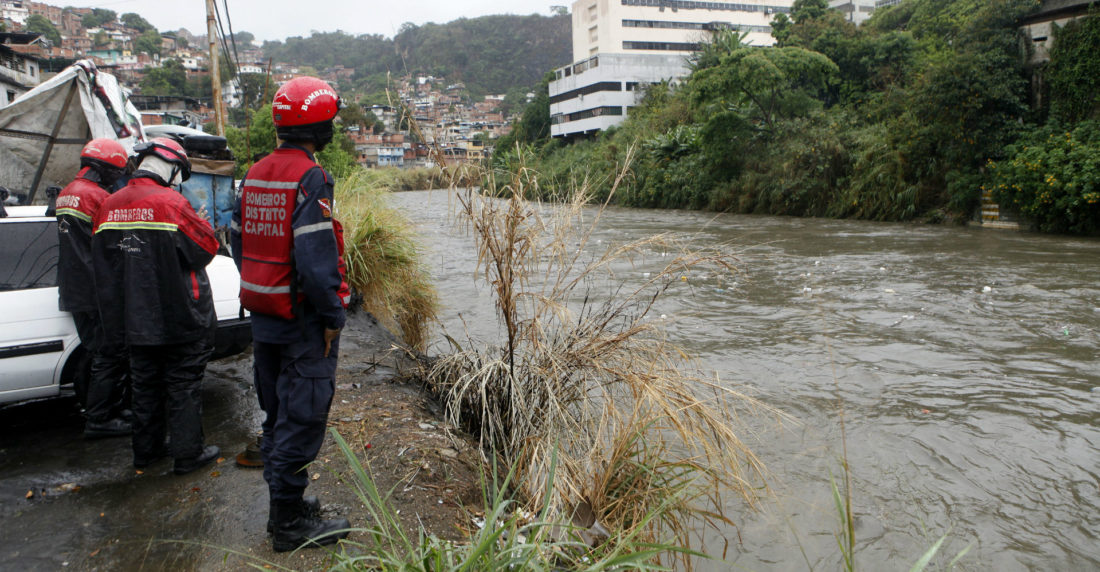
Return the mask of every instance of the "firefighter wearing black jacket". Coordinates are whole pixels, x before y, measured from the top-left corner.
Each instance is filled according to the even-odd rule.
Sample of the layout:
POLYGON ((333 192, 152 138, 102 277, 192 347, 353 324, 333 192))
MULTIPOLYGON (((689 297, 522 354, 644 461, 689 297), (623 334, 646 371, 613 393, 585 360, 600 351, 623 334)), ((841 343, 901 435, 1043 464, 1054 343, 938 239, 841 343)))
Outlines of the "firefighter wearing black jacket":
POLYGON ((134 147, 140 163, 128 185, 106 199, 96 218, 93 254, 96 283, 107 337, 124 340, 129 347, 133 395, 133 434, 134 466, 143 469, 170 452, 174 459, 174 473, 185 474, 216 460, 220 448, 205 445, 202 427, 201 386, 206 364, 212 351, 216 320, 211 289, 205 269, 219 248, 211 225, 195 213, 187 199, 172 189, 190 176, 190 162, 181 146, 171 139, 158 138, 134 147), (170 433, 170 451, 165 446, 165 436, 170 433))
POLYGON ((315 459, 323 442, 329 409, 334 395, 339 336, 348 299, 340 255, 342 236, 338 238, 338 226, 333 217, 333 178, 316 164, 313 153, 321 150, 333 137, 332 121, 343 104, 328 84, 314 77, 292 79, 275 94, 273 116, 279 138, 286 143, 252 167, 242 182, 241 195, 235 209, 231 229, 231 251, 241 274, 241 302, 251 312, 255 382, 261 408, 266 413, 261 448, 270 497, 269 529, 273 535, 273 549, 278 552, 333 543, 347 536, 347 519, 321 520, 317 517, 319 505, 314 497, 302 498, 309 481, 305 467, 315 459))
POLYGON ((116 416, 124 407, 127 370, 123 348, 105 341, 97 303, 91 254, 94 218, 127 165, 128 155, 124 147, 116 140, 101 138, 90 141, 81 151, 81 169, 74 180, 61 191, 56 200, 59 244, 58 276, 59 310, 71 312, 82 346, 91 359, 91 373, 85 398, 85 439, 130 435, 130 422, 116 416))

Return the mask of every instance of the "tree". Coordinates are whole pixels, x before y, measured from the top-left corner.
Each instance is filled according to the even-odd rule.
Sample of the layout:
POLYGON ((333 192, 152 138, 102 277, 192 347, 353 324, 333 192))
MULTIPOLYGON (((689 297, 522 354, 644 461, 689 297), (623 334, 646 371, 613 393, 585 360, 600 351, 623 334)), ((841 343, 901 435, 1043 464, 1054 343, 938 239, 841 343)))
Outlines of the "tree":
POLYGON ((162 48, 162 36, 154 29, 149 29, 135 40, 134 44, 135 50, 141 53, 146 53, 150 55, 160 55, 162 48))
POLYGON ((93 37, 93 47, 97 49, 105 48, 111 44, 110 37, 103 30, 99 30, 93 37))
POLYGON ((148 70, 141 84, 141 93, 145 95, 188 95, 188 84, 186 72, 181 63, 174 59, 163 60, 161 67, 148 70))
POLYGON ((701 70, 693 74, 689 81, 698 102, 719 102, 719 107, 734 107, 746 110, 751 118, 762 123, 768 128, 774 128, 777 121, 805 116, 815 108, 820 107, 828 82, 838 71, 837 65, 822 54, 797 47, 774 48, 746 47, 738 49, 722 57, 719 65, 701 70))
POLYGON ((28 32, 41 34, 47 38, 54 46, 60 46, 61 42, 61 37, 59 32, 53 24, 48 19, 41 15, 37 14, 33 14, 27 18, 25 28, 28 32))
POLYGON ((829 8, 827 0, 795 0, 791 9, 791 17, 795 23, 802 23, 808 20, 820 18, 825 15, 829 8))
POLYGON ((135 13, 125 13, 120 16, 120 21, 127 27, 137 30, 143 34, 151 30, 155 31, 155 27, 152 25, 140 15, 135 13))
POLYGON ((783 47, 787 45, 790 37, 792 22, 786 13, 780 12, 773 20, 771 25, 772 29, 772 36, 775 38, 777 47, 783 47))
POLYGON ((93 8, 92 12, 82 17, 82 25, 86 28, 98 28, 108 23, 116 21, 117 16, 116 12, 107 9, 93 8))
POLYGON ((233 34, 232 38, 235 43, 243 46, 248 47, 252 46, 255 37, 252 33, 245 31, 240 31, 233 34))

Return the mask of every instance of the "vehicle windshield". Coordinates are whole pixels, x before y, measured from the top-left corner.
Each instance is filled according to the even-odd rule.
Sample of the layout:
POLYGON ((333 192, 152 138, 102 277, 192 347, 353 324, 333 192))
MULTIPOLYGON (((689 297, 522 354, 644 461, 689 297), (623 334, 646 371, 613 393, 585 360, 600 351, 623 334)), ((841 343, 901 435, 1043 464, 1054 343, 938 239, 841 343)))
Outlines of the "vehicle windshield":
POLYGON ((56 221, 14 221, 10 219, 0 225, 0 291, 55 287, 57 283, 58 245, 56 221))

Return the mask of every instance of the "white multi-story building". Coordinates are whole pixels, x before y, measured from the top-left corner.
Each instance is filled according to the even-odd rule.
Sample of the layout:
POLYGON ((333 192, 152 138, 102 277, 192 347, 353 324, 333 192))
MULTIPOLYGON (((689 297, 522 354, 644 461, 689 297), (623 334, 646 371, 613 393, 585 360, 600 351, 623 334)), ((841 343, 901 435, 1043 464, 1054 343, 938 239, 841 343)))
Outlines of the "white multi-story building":
POLYGON ((832 8, 842 12, 846 20, 858 25, 861 24, 869 18, 876 8, 876 0, 830 0, 829 5, 832 8))
POLYGON ((29 8, 26 3, 21 0, 2 0, 0 3, 0 19, 10 20, 22 26, 26 24, 26 20, 29 18, 30 14, 29 8))
POLYGON ((789 13, 794 0, 747 0, 740 2, 722 2, 679 0, 578 0, 573 3, 573 64, 557 70, 549 88, 552 121, 551 132, 555 138, 591 133, 621 123, 640 96, 640 88, 653 83, 680 78, 688 73, 687 58, 716 30, 731 29, 746 34, 745 42, 752 45, 769 46, 774 44, 770 25, 776 14, 789 13))

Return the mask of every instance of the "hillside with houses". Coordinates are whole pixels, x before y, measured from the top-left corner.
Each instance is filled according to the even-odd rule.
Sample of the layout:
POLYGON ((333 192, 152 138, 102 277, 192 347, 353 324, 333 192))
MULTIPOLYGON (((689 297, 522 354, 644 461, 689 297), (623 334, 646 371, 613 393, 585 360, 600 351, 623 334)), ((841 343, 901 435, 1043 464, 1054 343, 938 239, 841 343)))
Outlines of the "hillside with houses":
MULTIPOLYGON (((569 61, 570 36, 568 15, 550 16, 494 16, 421 26, 405 25, 395 38, 314 32, 313 36, 257 45, 248 31, 217 38, 223 110, 231 123, 244 124, 248 111, 263 107, 280 84, 302 75, 315 75, 331 83, 363 112, 345 116, 345 128, 355 147, 358 162, 367 166, 404 166, 429 164, 427 145, 440 145, 450 161, 482 158, 492 141, 508 132, 511 118, 535 95, 531 92, 546 71, 569 61), (486 26, 515 32, 485 41, 481 32, 486 26), (416 118, 418 134, 409 133, 409 118, 416 118)), ((215 119, 209 38, 186 30, 157 30, 140 15, 97 8, 72 8, 21 0, 0 0, 0 105, 7 104, 77 60, 89 59, 100 69, 115 75, 128 90, 146 125, 179 124, 201 127, 215 119)))

